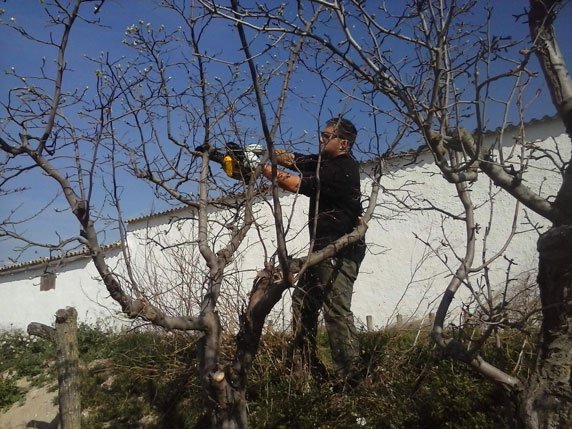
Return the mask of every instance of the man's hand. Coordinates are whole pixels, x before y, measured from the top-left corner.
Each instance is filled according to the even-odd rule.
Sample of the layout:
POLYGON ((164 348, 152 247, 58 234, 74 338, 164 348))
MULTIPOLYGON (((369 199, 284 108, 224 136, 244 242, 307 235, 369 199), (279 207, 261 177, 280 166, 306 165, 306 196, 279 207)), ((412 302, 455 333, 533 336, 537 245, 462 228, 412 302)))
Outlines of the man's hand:
POLYGON ((294 154, 285 150, 281 149, 274 149, 274 153, 276 157, 276 160, 277 164, 288 168, 294 168, 295 166, 295 158, 294 154))

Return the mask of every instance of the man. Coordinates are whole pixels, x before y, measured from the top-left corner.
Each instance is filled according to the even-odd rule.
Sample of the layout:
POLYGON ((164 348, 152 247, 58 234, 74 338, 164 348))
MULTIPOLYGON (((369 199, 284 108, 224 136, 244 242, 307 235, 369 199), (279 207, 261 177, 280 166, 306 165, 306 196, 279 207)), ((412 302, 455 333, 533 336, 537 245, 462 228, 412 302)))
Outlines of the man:
MULTIPOLYGON (((278 164, 299 172, 293 175, 279 169, 275 183, 285 190, 302 194, 310 198, 308 226, 314 251, 322 249, 355 228, 362 213, 359 168, 358 163, 350 153, 357 136, 357 130, 349 120, 340 117, 330 119, 320 134, 320 154, 306 155, 279 150, 275 151, 278 164)), ((302 349, 302 359, 314 370, 323 373, 323 366, 316 356, 316 339, 319 310, 323 310, 333 360, 337 374, 346 382, 353 383, 358 381, 357 363, 359 356, 356 330, 351 309, 353 286, 365 253, 365 245, 363 240, 345 247, 335 255, 308 269, 303 275, 292 296, 294 337, 291 350, 302 349)), ((273 178, 270 164, 263 167, 263 175, 269 179, 273 178)))

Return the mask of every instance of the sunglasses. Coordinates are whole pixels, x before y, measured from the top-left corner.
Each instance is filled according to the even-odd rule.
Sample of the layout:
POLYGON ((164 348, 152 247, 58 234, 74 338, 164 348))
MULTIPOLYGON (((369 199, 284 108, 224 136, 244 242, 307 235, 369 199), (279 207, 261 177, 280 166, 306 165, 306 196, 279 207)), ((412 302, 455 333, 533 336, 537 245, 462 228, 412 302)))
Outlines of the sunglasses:
POLYGON ((320 134, 320 140, 325 141, 329 141, 335 138, 339 138, 340 136, 334 133, 322 132, 320 134))

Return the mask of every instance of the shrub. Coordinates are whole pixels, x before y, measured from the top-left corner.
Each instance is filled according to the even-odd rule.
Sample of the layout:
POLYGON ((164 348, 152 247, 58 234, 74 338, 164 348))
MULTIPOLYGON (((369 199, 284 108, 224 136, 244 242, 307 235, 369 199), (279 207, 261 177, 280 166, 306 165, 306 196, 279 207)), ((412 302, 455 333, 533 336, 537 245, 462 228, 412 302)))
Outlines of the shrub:
MULTIPOLYGON (((490 428, 510 426, 510 399, 502 388, 487 381, 466 365, 444 358, 425 333, 389 329, 379 332, 360 334, 363 366, 367 374, 364 382, 351 392, 335 393, 334 380, 314 380, 303 371, 294 371, 286 365, 285 354, 288 337, 285 333, 269 333, 263 337, 259 353, 252 368, 247 392, 250 426, 254 428, 401 428, 471 427, 490 428)), ((118 334, 81 326, 78 333, 81 358, 83 423, 85 427, 135 428, 141 426, 140 420, 146 416, 154 416, 158 427, 193 428, 200 419, 202 411, 202 392, 197 375, 196 335, 151 330, 118 334), (89 364, 97 360, 97 365, 89 364)), ((31 367, 45 368, 56 352, 44 342, 31 341, 20 334, 11 338, 8 348, 2 347, 2 368, 18 373, 32 374, 31 367), (7 365, 4 358, 13 352, 21 362, 11 359, 7 365)), ((533 350, 518 333, 512 332, 497 340, 500 346, 487 346, 482 352, 486 359, 503 368, 519 368, 519 375, 526 377, 526 372, 532 364, 533 350)), ((4 403, 12 403, 22 396, 11 379, 2 380, 0 395, 4 403)), ((319 336, 319 351, 327 366, 331 366, 326 336, 322 331, 319 336)), ((232 346, 221 351, 227 358, 233 354, 232 346)))
POLYGON ((0 411, 2 411, 18 401, 24 397, 24 390, 20 388, 16 385, 16 381, 11 377, 4 377, 0 376, 0 411))
POLYGON ((0 334, 0 372, 6 372, 14 374, 19 377, 26 377, 36 384, 41 384, 48 378, 54 374, 45 369, 52 363, 55 355, 55 348, 51 343, 42 339, 28 335, 20 331, 13 331, 0 334))

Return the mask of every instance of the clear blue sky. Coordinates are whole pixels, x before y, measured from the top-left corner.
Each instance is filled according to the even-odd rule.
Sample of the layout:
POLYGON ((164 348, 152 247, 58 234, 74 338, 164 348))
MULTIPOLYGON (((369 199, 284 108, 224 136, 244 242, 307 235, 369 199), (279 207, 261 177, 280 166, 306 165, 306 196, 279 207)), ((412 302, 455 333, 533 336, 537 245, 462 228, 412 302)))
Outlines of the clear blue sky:
MULTIPOLYGON (((152 23, 155 27, 161 24, 174 25, 170 14, 154 5, 150 0, 131 0, 127 1, 107 0, 99 17, 104 26, 98 28, 81 24, 73 30, 68 57, 71 70, 67 82, 70 87, 82 88, 87 86, 94 87, 94 64, 88 61, 86 57, 96 57, 102 52, 110 52, 114 59, 132 52, 120 42, 125 38, 125 28, 141 20, 152 23)), ((53 49, 33 44, 5 26, 0 26, 0 72, 4 73, 14 67, 19 71, 37 70, 44 56, 50 68, 54 53, 53 49)), ((58 189, 41 174, 33 173, 25 183, 34 190, 27 192, 20 192, 0 198, 0 220, 5 219, 12 210, 18 208, 17 218, 22 219, 32 215, 47 204, 48 196, 56 193, 58 189)), ((69 213, 60 213, 66 208, 64 203, 59 202, 48 208, 26 226, 18 229, 26 232, 37 241, 56 241, 58 232, 64 237, 75 233, 79 228, 69 213)), ((33 29, 36 35, 46 35, 51 29, 45 25, 45 17, 40 0, 9 0, 0 3, 0 8, 6 10, 2 18, 6 22, 13 18, 24 27, 33 29)), ((524 21, 515 22, 512 15, 522 13, 528 2, 523 0, 494 1, 493 31, 506 35, 525 35, 529 29, 524 21)), ((123 176, 123 202, 127 218, 142 215, 155 209, 153 195, 148 186, 137 181, 127 181, 127 176, 123 176)), ((572 28, 572 4, 568 2, 557 22, 557 31, 568 65, 572 68, 572 28)), ((308 113, 303 101, 298 107, 291 108, 287 118, 298 126, 310 130, 308 139, 312 140, 317 130, 316 119, 318 112, 308 113)), ((223 53, 228 57, 238 52, 234 40, 227 37, 224 29, 220 27, 219 33, 212 37, 212 49, 223 53)), ((554 110, 544 93, 542 100, 531 107, 527 114, 529 118, 552 114, 554 110)), ((7 258, 14 256, 14 241, 0 239, 0 266, 8 262, 7 258)), ((6 102, 10 87, 22 83, 9 76, 3 76, 0 80, 0 101, 6 102)), ((299 81, 301 92, 315 92, 319 98, 320 89, 311 77, 299 81)), ((27 252, 24 259, 46 255, 43 251, 27 252)), ((2 108, 0 127, 5 128, 5 112, 2 108)), ((350 114, 359 120, 360 113, 355 111, 350 114)), ((543 87, 543 79, 538 83, 543 87)), ((284 124, 287 129, 291 124, 284 124)), ((102 196, 100 203, 105 203, 102 196)))

